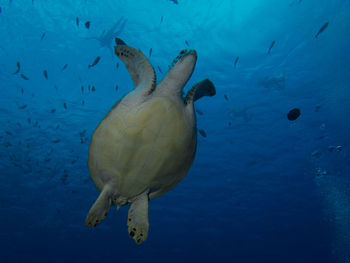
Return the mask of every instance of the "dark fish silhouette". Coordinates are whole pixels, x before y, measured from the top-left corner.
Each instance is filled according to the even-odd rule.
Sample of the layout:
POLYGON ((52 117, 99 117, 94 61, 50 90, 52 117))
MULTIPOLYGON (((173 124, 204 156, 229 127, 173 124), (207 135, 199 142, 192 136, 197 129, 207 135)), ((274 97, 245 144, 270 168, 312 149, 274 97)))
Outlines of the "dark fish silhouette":
POLYGON ((66 64, 62 67, 61 71, 64 71, 68 66, 68 64, 66 64))
POLYGON ((22 79, 27 80, 29 80, 29 78, 23 74, 21 73, 20 75, 22 79))
POLYGON ((0 6, 0 14, 2 12, 2 8, 0 6))
POLYGON ((178 4, 178 1, 176 0, 169 0, 172 2, 176 4, 178 4))
POLYGON ((201 136, 205 138, 207 137, 207 136, 206 132, 202 129, 200 129, 198 130, 201 136))
POLYGON ((153 55, 152 54, 152 48, 150 48, 149 52, 149 56, 153 55))
POLYGON ((52 142, 54 143, 58 143, 62 140, 58 139, 55 139, 57 140, 53 140, 52 142))
POLYGON ((80 18, 76 17, 76 25, 79 26, 79 19, 80 18))
POLYGON ((19 109, 24 109, 28 106, 25 104, 21 106, 20 105, 19 109))
POLYGON ((100 60, 100 56, 97 56, 93 62, 92 64, 88 65, 88 68, 90 68, 96 65, 97 65, 100 60))
POLYGON ((270 54, 271 50, 274 46, 275 45, 275 41, 276 40, 272 41, 268 50, 267 54, 270 54))
POLYGON ((20 63, 18 60, 16 63, 17 69, 14 73, 13 71, 13 74, 16 74, 20 72, 20 63))
POLYGON ((28 124, 32 123, 31 122, 31 119, 29 117, 27 120, 28 124))
POLYGON ((239 56, 237 56, 234 63, 234 68, 236 68, 236 66, 239 60, 239 56))
POLYGON ((48 80, 48 75, 47 70, 43 70, 43 74, 46 80, 47 78, 48 80))
POLYGON ((116 45, 126 45, 126 43, 121 39, 117 37, 116 36, 115 41, 116 45))
POLYGON ((319 30, 315 36, 315 38, 319 38, 317 37, 328 27, 329 23, 330 22, 326 22, 319 30))
POLYGON ((94 92, 95 92, 96 88, 95 90, 95 86, 92 86, 91 91, 94 92))
POLYGON ((116 85, 115 90, 118 91, 118 85, 116 85))
POLYGON ((161 23, 163 22, 163 18, 165 17, 161 16, 160 24, 161 23))
POLYGON ((67 104, 65 103, 63 105, 65 110, 66 108, 67 110, 67 104))
POLYGON ((203 112, 201 110, 197 109, 196 111, 199 115, 203 115, 203 112))
POLYGON ((185 43, 188 47, 189 45, 189 44, 187 40, 185 40, 185 43))
POLYGON ((90 91, 91 87, 89 83, 88 86, 88 91, 90 91))
POLYGON ((43 40, 45 36, 45 33, 42 33, 41 38, 41 40, 43 40))
POLYGON ((301 114, 300 109, 296 108, 295 108, 291 110, 290 110, 287 116, 288 119, 292 121, 296 120, 300 115, 301 114))
POLYGON ((90 21, 86 21, 88 22, 85 22, 85 26, 88 30, 90 27, 90 21))
POLYGON ((225 94, 224 93, 224 97, 226 101, 229 101, 229 99, 227 95, 225 94))
POLYGON ((84 93, 84 86, 82 84, 81 89, 82 93, 84 93))
POLYGON ((119 62, 116 63, 116 68, 119 68, 119 62))
POLYGON ((51 111, 51 113, 53 113, 57 110, 53 108, 52 108, 51 111))
POLYGON ((160 67, 158 66, 157 66, 160 73, 162 73, 162 71, 160 67))
POLYGON ((21 88, 21 93, 24 94, 24 90, 25 89, 21 88))

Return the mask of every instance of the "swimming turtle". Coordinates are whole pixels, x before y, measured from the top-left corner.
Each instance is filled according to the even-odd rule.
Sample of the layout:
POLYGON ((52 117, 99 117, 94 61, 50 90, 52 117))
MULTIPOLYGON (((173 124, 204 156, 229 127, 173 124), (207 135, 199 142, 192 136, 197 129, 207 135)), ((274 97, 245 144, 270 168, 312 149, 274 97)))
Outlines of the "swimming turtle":
POLYGON ((133 81, 135 88, 115 104, 114 106, 99 124, 93 134, 89 150, 88 164, 91 177, 96 187, 101 193, 89 211, 84 224, 90 227, 96 226, 106 217, 111 205, 121 206, 130 204, 127 220, 128 232, 138 245, 146 240, 149 228, 148 213, 148 204, 150 200, 163 194, 175 187, 180 180, 184 178, 191 166, 195 156, 197 140, 196 121, 194 106, 194 101, 204 96, 213 96, 216 92, 213 83, 208 79, 203 80, 193 86, 184 99, 182 95, 182 90, 192 74, 197 60, 196 50, 182 50, 174 60, 164 79, 156 85, 156 75, 153 67, 141 51, 127 45, 122 41, 116 41, 115 53, 124 63, 133 81))

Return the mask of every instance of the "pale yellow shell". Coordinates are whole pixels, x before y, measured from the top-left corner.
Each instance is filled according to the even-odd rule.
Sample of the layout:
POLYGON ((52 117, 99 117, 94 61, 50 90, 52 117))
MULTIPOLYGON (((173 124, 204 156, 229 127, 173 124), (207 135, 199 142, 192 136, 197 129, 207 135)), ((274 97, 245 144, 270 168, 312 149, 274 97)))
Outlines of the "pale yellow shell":
POLYGON ((89 151, 89 167, 92 179, 100 191, 106 183, 116 184, 115 191, 117 195, 127 199, 133 198, 148 189, 150 190, 150 199, 159 196, 172 188, 185 176, 193 161, 196 145, 196 134, 194 128, 194 117, 187 110, 184 104, 167 97, 155 97, 147 100, 139 105, 135 105, 122 101, 117 104, 102 121, 94 132, 89 151))

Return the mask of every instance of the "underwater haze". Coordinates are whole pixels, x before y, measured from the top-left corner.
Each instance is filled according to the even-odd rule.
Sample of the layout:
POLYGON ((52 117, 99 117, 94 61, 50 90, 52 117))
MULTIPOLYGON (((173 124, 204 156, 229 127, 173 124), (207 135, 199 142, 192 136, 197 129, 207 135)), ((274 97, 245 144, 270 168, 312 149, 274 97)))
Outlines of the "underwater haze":
POLYGON ((349 263, 350 258, 350 0, 136 0, 78 0, 74 1, 32 0, 0 0, 0 221, 0 262, 153 262, 304 262, 349 263), (111 208, 107 218, 95 228, 88 228, 84 224, 87 213, 99 194, 90 177, 87 164, 89 144, 94 130, 115 103, 135 87, 123 62, 114 53, 115 37, 122 39, 126 44, 142 51, 154 67, 158 82, 164 77, 170 64, 182 49, 196 49, 198 56, 196 67, 184 90, 184 94, 198 81, 208 77, 216 86, 216 95, 195 101, 198 133, 197 153, 189 173, 175 188, 150 202, 149 211, 150 230, 147 240, 139 246, 129 237, 126 222, 129 207, 111 208))

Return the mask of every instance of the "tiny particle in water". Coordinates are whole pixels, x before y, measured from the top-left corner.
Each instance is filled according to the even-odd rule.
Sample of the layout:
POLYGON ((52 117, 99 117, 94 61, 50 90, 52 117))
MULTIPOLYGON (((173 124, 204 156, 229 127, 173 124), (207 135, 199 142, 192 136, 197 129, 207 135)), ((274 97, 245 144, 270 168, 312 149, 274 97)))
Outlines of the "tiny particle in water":
POLYGON ((301 114, 300 109, 297 108, 293 108, 295 109, 290 110, 287 116, 287 118, 291 121, 293 121, 297 119, 300 115, 301 114))
POLYGON ((85 22, 85 26, 88 30, 90 27, 90 21, 86 21, 88 22, 85 22))
POLYGON ((224 97, 226 101, 229 101, 228 95, 224 94, 224 97))
POLYGON ((200 129, 198 130, 201 136, 205 138, 207 137, 207 136, 206 132, 202 129, 200 129))
POLYGON ((53 108, 52 108, 51 111, 51 113, 53 113, 57 110, 53 108))

